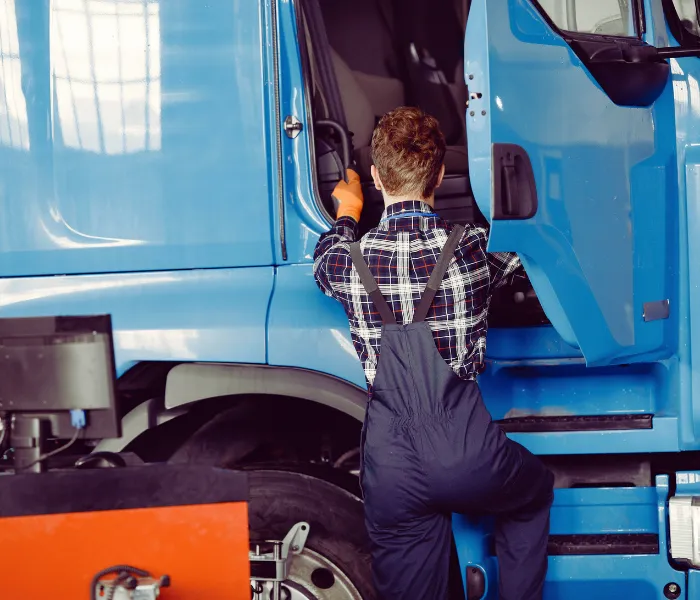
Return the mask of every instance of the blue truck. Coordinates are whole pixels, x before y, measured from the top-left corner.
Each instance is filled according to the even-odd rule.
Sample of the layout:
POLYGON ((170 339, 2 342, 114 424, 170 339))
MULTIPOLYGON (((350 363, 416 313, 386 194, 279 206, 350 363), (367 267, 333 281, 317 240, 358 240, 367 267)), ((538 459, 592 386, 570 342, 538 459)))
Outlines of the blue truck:
MULTIPOLYGON (((224 466, 249 471, 251 539, 281 539, 299 521, 311 525, 304 548, 291 559, 283 587, 288 598, 374 599, 357 477, 359 433, 366 405, 365 383, 341 307, 320 293, 313 282, 313 248, 335 215, 331 189, 351 163, 366 182, 362 231, 375 225, 383 206, 368 177, 370 134, 378 116, 401 104, 419 105, 439 118, 448 142, 445 179, 435 209, 454 222, 489 224, 491 251, 518 251, 529 278, 492 299, 486 370, 479 379, 487 406, 508 435, 542 457, 556 475, 545 598, 700 598, 700 351, 700 270, 692 257, 700 255, 700 30, 695 0, 38 0, 0 0, 0 317, 112 314, 123 436, 97 443, 96 450, 133 452, 145 461, 224 466)), ((455 588, 469 599, 498 597, 490 520, 453 515, 455 588)))

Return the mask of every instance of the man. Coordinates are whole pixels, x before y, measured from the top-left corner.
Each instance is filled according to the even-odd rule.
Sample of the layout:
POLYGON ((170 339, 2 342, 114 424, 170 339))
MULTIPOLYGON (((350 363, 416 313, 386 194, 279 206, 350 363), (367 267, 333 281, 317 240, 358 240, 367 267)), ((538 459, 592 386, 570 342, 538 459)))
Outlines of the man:
POLYGON ((499 595, 504 600, 541 599, 547 564, 547 545, 553 476, 530 452, 508 439, 492 422, 475 381, 484 364, 488 303, 493 290, 515 277, 521 263, 515 254, 487 254, 487 233, 483 228, 454 226, 433 214, 434 194, 444 175, 445 142, 436 119, 414 108, 399 108, 383 116, 373 134, 371 172, 376 188, 382 191, 386 208, 380 224, 355 244, 363 200, 359 177, 350 169, 347 182, 340 181, 334 193, 339 205, 335 226, 320 239, 315 254, 314 274, 320 289, 341 302, 348 316, 352 337, 369 385, 370 399, 361 439, 361 485, 364 493, 366 523, 372 546, 373 571, 378 595, 384 600, 443 600, 447 595, 452 512, 496 516, 495 542, 500 568, 499 595))

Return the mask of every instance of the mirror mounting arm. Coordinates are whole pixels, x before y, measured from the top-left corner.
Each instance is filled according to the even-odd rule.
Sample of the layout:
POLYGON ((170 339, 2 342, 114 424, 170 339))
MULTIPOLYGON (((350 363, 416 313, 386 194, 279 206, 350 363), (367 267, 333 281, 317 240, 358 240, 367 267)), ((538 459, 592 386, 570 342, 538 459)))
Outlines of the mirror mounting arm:
POLYGON ((660 58, 665 59, 689 57, 700 57, 700 47, 668 47, 666 48, 661 48, 657 49, 657 54, 660 58))

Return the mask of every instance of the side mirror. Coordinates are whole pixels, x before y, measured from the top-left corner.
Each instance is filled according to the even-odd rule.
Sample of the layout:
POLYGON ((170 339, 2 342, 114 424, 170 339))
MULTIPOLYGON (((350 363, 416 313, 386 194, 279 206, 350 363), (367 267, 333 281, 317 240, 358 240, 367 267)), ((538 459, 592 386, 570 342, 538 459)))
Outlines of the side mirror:
POLYGON ((604 91, 614 103, 621 106, 644 107, 650 106, 661 94, 667 83, 671 68, 665 59, 674 56, 700 56, 700 49, 693 50, 694 54, 679 54, 690 50, 677 48, 658 49, 637 40, 622 40, 618 38, 607 38, 588 36, 566 36, 565 40, 583 63, 604 91))

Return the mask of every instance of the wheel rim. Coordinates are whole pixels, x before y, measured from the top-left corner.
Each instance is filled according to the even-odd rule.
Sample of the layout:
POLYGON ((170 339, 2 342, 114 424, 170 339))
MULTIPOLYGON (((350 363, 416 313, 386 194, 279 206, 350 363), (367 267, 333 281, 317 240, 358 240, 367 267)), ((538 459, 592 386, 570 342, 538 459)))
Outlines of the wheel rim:
MULTIPOLYGON (((348 576, 334 563, 322 555, 305 547, 301 554, 289 558, 289 565, 288 578, 282 585, 282 591, 281 598, 276 600, 362 600, 362 597, 348 576)), ((268 593, 271 588, 271 584, 266 585, 268 593)))

